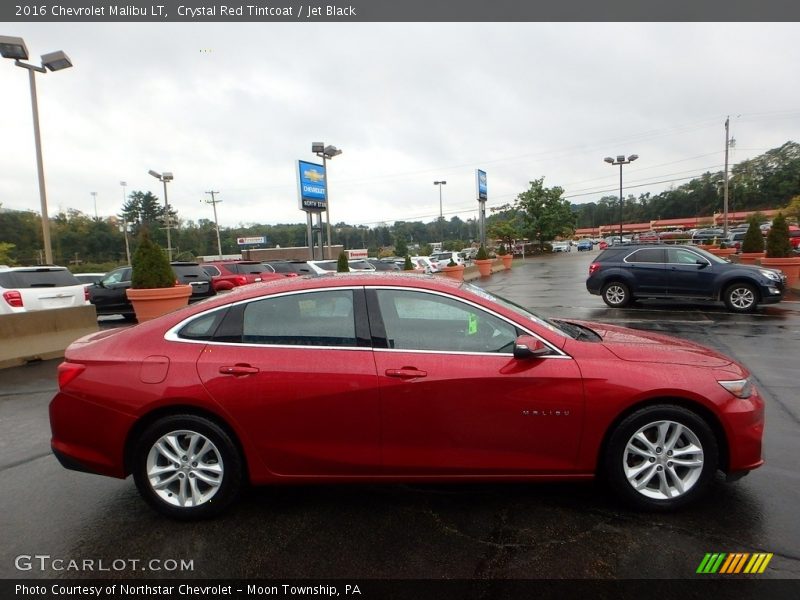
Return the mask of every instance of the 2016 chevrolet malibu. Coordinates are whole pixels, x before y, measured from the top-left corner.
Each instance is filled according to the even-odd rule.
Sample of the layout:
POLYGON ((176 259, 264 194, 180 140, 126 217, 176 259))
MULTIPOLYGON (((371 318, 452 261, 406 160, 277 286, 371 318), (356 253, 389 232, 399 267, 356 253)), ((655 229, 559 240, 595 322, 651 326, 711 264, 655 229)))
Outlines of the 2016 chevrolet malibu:
POLYGON ((682 507, 705 492, 719 469, 734 478, 760 466, 765 407, 745 368, 732 359, 694 343, 605 324, 544 319, 476 287, 430 276, 381 273, 292 278, 241 288, 138 326, 95 333, 71 344, 59 369, 59 391, 50 404, 53 451, 65 467, 120 478, 132 475, 141 494, 156 510, 176 519, 216 516, 233 502, 243 485, 295 482, 528 481, 605 478, 623 499, 640 508, 661 510, 682 507))

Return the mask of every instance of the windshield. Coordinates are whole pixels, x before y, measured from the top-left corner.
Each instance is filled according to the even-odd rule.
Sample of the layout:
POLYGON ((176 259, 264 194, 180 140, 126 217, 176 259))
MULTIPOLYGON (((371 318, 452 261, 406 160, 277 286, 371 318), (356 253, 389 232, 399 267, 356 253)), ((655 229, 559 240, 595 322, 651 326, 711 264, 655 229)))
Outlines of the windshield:
POLYGON ((565 337, 573 338, 574 336, 558 323, 553 322, 536 315, 523 307, 505 298, 492 294, 481 288, 468 283, 463 283, 462 288, 467 290, 482 298, 496 303, 514 312, 525 319, 545 328, 558 335, 565 337))

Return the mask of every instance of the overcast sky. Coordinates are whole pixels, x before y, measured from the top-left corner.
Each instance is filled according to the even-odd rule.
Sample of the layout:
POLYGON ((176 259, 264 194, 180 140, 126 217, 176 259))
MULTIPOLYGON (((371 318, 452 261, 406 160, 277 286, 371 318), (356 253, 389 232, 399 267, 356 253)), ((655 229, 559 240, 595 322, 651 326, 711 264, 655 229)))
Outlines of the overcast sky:
MULTIPOLYGON (((121 212, 124 180, 128 191, 150 191, 163 200, 162 186, 147 170, 173 172, 168 198, 183 220, 214 219, 205 191, 218 190, 220 225, 305 222, 297 203, 296 159, 316 161, 310 143, 320 140, 344 150, 328 166, 331 221, 371 225, 398 220, 434 220, 439 214, 439 191, 432 181, 447 180, 442 190, 445 216, 476 217, 475 168, 488 172, 489 208, 511 201, 534 179, 544 175, 546 186, 562 186, 571 202, 587 202, 618 193, 619 169, 603 162, 604 156, 637 153, 639 160, 623 169, 626 191, 658 193, 709 170, 721 170, 724 162, 724 120, 729 114, 736 145, 730 161, 738 162, 800 137, 799 24, 617 24, 235 23, 76 23, 2 24, 0 34, 24 37, 34 62, 41 54, 62 49, 72 58, 74 68, 37 77, 49 213, 73 208, 94 216, 93 191, 101 218, 121 212)), ((0 129, 4 145, 0 167, 0 203, 4 208, 40 210, 27 73, 4 59, 0 63, 0 129)))

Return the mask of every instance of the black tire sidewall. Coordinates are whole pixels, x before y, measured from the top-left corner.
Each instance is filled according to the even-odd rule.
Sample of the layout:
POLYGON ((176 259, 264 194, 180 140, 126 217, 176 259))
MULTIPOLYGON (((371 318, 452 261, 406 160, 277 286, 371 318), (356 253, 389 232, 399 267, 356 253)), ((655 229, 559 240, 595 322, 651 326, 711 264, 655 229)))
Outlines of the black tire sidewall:
POLYGON ((719 451, 716 437, 707 422, 695 412, 680 406, 665 404, 646 407, 626 417, 613 431, 607 445, 603 468, 605 476, 613 490, 630 505, 639 509, 657 511, 674 510, 692 502, 705 493, 713 481, 719 464, 719 451), (624 473, 623 466, 623 458, 625 447, 634 433, 649 423, 664 420, 678 422, 689 429, 698 437, 703 449, 704 463, 700 477, 693 487, 686 493, 676 498, 663 500, 649 498, 634 490, 624 473))
POLYGON ((167 416, 157 421, 145 429, 134 447, 133 468, 133 477, 140 494, 155 510, 171 518, 182 520, 191 520, 209 518, 220 514, 233 502, 240 492, 243 472, 241 455, 228 433, 214 422, 204 417, 189 414, 167 416), (202 505, 195 507, 178 507, 167 503, 156 494, 150 485, 146 470, 147 456, 154 443, 166 433, 179 430, 194 431, 208 438, 216 447, 220 453, 224 471, 222 483, 214 496, 202 505))

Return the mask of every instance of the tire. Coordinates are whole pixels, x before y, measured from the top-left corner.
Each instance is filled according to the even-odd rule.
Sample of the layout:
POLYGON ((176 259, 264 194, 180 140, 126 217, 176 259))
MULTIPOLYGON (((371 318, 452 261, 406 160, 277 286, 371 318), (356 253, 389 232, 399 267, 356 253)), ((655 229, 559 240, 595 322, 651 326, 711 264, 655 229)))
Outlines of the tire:
POLYGON ((716 439, 708 424, 698 415, 690 410, 674 405, 665 404, 646 407, 625 418, 612 433, 609 439, 603 467, 610 486, 626 502, 639 509, 664 511, 676 509, 694 501, 705 493, 714 479, 718 467, 719 453, 716 439), (685 464, 677 466, 676 454, 685 464))
POLYGON ((757 290, 753 285, 742 282, 733 284, 726 289, 723 294, 723 300, 728 310, 738 313, 747 313, 752 312, 757 308, 759 297, 757 290))
POLYGON ((133 462, 133 476, 139 492, 148 503, 159 512, 174 519, 187 520, 210 518, 223 512, 236 498, 242 486, 243 464, 242 457, 230 436, 214 422, 203 417, 188 414, 164 417, 148 427, 135 444, 133 462), (183 453, 174 452, 179 448, 183 453))
POLYGON ((616 308, 621 308, 627 306, 631 301, 631 296, 630 291, 627 285, 621 282, 616 281, 612 281, 603 286, 601 294, 604 301, 609 307, 616 308))

